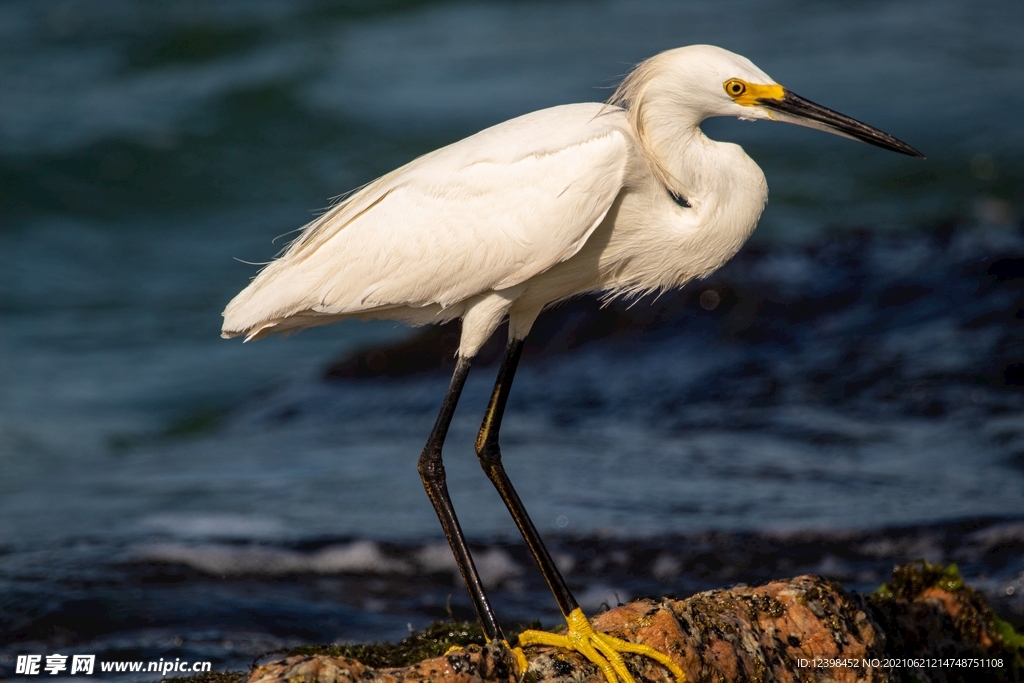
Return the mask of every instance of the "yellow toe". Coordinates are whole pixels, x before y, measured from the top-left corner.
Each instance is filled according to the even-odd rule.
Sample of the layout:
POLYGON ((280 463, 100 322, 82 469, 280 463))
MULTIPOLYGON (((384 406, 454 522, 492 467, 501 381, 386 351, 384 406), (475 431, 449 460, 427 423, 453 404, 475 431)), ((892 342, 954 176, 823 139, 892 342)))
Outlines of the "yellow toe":
POLYGON ((609 683, 636 683, 625 664, 621 653, 625 652, 643 655, 654 659, 669 669, 676 678, 678 683, 685 683, 686 677, 680 667, 667 655, 649 646, 632 643, 613 637, 595 630, 581 610, 577 608, 567 618, 569 629, 566 635, 560 635, 539 631, 528 630, 521 633, 519 637, 520 646, 538 644, 554 646, 577 651, 600 668, 609 683))
MULTIPOLYGON (((528 669, 528 661, 521 647, 512 647, 507 640, 502 639, 502 644, 512 653, 517 669, 517 676, 521 679, 528 669)), ((443 656, 447 656, 454 653, 464 650, 463 646, 453 645, 445 652, 443 656)))
POLYGON ((511 652, 515 660, 517 667, 517 674, 519 679, 522 679, 528 669, 528 662, 521 646, 518 646, 513 648, 505 641, 503 641, 511 652))

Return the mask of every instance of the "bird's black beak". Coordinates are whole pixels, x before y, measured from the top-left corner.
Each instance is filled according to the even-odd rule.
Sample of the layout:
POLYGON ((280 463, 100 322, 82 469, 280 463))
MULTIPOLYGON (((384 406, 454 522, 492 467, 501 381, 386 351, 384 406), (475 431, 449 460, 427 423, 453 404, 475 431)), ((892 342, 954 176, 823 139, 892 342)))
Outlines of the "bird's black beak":
POLYGON ((757 104, 768 110, 774 119, 817 129, 862 141, 879 147, 915 157, 924 158, 923 154, 907 144, 877 129, 803 98, 783 88, 783 98, 762 97, 756 100, 757 104))

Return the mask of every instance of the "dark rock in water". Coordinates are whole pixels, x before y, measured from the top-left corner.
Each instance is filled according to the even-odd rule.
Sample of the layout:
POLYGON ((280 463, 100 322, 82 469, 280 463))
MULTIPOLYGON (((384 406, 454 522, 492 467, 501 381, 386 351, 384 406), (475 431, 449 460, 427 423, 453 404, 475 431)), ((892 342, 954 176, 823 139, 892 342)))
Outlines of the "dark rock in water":
POLYGON ((994 260, 986 270, 986 274, 992 277, 997 282, 1001 282, 1024 279, 1024 257, 1005 257, 994 260))
MULTIPOLYGON (((709 338, 706 361, 725 351, 742 353, 748 360, 721 374, 715 384, 734 397, 729 377, 758 378, 760 388, 747 398, 758 401, 807 400, 841 403, 886 402, 907 414, 942 417, 972 389, 975 403, 991 402, 990 390, 1020 392, 1024 377, 1024 236, 1009 229, 993 234, 963 228, 894 237, 858 234, 811 246, 748 247, 711 278, 661 296, 604 304, 595 297, 579 298, 542 313, 524 348, 527 357, 560 355, 594 342, 631 348, 630 353, 640 353, 653 342, 698 336, 709 338)), ((424 329, 398 344, 358 351, 332 364, 324 374, 331 379, 398 377, 450 369, 458 343, 458 323, 424 329)), ((484 365, 499 359, 506 337, 500 329, 482 350, 478 361, 484 365)), ((708 391, 706 382, 694 392, 708 391)))
MULTIPOLYGON (((450 323, 425 329, 407 339, 388 346, 362 349, 330 365, 324 373, 327 379, 394 378, 436 371, 454 364, 453 357, 458 345, 459 327, 450 323)), ((481 355, 493 355, 493 349, 486 348, 481 355)))
MULTIPOLYGON (((361 349, 331 364, 324 373, 330 379, 397 378, 454 368, 455 355, 459 344, 460 322, 455 322, 424 328, 407 339, 388 346, 361 349)), ((641 329, 639 316, 631 315, 621 305, 603 306, 595 297, 574 299, 541 315, 533 329, 524 352, 528 357, 546 353, 565 353, 592 341, 608 338, 625 331, 641 329)), ((499 360, 507 339, 507 325, 503 324, 477 355, 477 365, 489 365, 499 360)))

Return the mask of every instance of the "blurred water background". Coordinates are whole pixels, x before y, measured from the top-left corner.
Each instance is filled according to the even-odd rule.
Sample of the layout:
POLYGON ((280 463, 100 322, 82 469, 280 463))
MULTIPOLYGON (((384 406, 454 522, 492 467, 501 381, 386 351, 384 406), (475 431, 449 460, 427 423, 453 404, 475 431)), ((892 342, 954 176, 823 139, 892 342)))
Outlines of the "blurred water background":
MULTIPOLYGON (((517 381, 503 433, 510 474, 586 605, 814 570, 869 589, 897 559, 957 560, 1007 615, 1024 615, 1024 240, 1020 223, 1024 189, 1024 5, 1015 0, 868 2, 772 1, 443 2, 417 1, 9 2, 0 4, 0 604, 0 675, 20 652, 97 652, 105 659, 185 657, 238 667, 268 648, 305 641, 393 638, 445 614, 471 615, 414 466, 448 379, 442 374, 324 380, 324 368, 350 352, 406 339, 411 331, 388 323, 351 323, 246 345, 219 339, 220 310, 266 260, 329 199, 432 149, 518 114, 559 103, 603 100, 631 65, 665 48, 707 42, 740 52, 793 91, 894 134, 928 154, 924 162, 793 126, 711 120, 708 134, 741 143, 765 171, 772 195, 752 245, 715 279, 655 304, 613 310, 612 338, 529 357, 517 381)), ((507 619, 556 618, 499 501, 478 468, 470 446, 493 376, 484 370, 472 376, 446 450, 452 495, 507 619)), ((585 307, 568 309, 576 321, 603 315, 585 307)))

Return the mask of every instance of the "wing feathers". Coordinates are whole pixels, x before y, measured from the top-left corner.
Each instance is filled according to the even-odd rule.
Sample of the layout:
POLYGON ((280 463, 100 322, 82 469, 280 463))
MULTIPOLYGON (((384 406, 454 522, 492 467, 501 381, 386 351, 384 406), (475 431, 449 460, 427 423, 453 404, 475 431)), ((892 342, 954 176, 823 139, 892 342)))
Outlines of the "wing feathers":
POLYGON ((448 306, 484 292, 515 286, 576 254, 604 218, 622 186, 629 155, 628 139, 617 126, 593 120, 597 105, 570 105, 519 117, 419 159, 371 183, 312 223, 278 260, 269 265, 225 309, 225 334, 245 333, 291 316, 315 314, 333 317, 387 307, 448 306))

